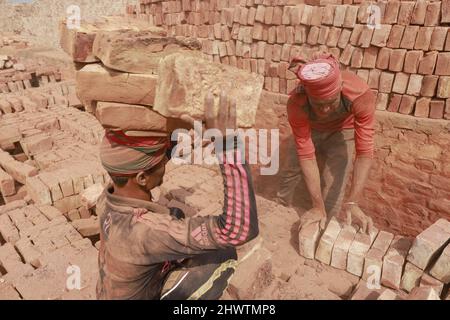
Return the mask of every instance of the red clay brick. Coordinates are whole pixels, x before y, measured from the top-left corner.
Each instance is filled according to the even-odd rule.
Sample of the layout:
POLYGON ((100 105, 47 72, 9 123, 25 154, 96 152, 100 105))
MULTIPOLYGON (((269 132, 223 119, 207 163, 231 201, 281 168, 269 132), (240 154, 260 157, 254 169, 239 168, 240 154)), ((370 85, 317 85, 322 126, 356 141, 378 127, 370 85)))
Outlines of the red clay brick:
POLYGON ((306 25, 310 25, 312 16, 313 8, 313 6, 307 5, 305 5, 303 9, 303 14, 301 20, 301 24, 306 25))
POLYGON ((416 99, 415 97, 406 95, 403 95, 399 108, 399 113, 405 114, 407 115, 412 114, 414 107, 414 106, 416 99))
POLYGON ((421 27, 418 32, 414 49, 419 50, 428 51, 430 46, 431 39, 433 32, 434 28, 432 27, 421 27))
POLYGON ((357 71, 357 75, 366 83, 368 82, 369 74, 369 70, 363 69, 358 69, 357 71))
POLYGON ((378 48, 376 47, 371 46, 371 47, 365 49, 364 51, 364 55, 362 63, 362 67, 370 69, 375 68, 376 62, 377 60, 378 48))
POLYGON ((317 42, 322 45, 326 43, 330 30, 330 28, 325 26, 321 26, 320 29, 319 36, 317 42))
POLYGON ((431 99, 429 98, 424 97, 419 99, 416 102, 414 114, 414 116, 424 118, 429 118, 430 106, 431 99))
POLYGON ((432 100, 430 103, 430 111, 429 118, 436 119, 442 119, 444 115, 445 101, 441 100, 432 100))
POLYGON ((354 46, 356 46, 357 45, 362 32, 363 31, 364 25, 358 24, 357 23, 353 29, 352 34, 350 38, 350 44, 354 46))
POLYGON ((388 105, 389 99, 389 94, 383 93, 378 93, 377 97, 376 108, 378 110, 382 110, 382 111, 386 110, 388 105))
POLYGON ((437 75, 450 75, 450 52, 442 52, 438 54, 435 73, 437 75))
POLYGON ((352 32, 352 31, 347 29, 343 29, 340 35, 337 46, 342 49, 344 49, 347 45, 349 42, 352 32))
POLYGON ((281 7, 277 6, 275 7, 274 7, 273 11, 272 24, 277 25, 283 24, 282 23, 282 16, 283 12, 281 7))
POLYGON ((334 18, 333 23, 334 26, 338 27, 342 27, 344 22, 347 8, 347 6, 343 5, 339 5, 337 6, 336 6, 334 18))
POLYGON ((391 94, 390 100, 388 105, 387 110, 391 112, 398 112, 401 100, 402 100, 402 95, 397 94, 393 94, 392 96, 391 94))
POLYGON ((423 77, 422 86, 420 94, 425 97, 431 97, 435 96, 436 92, 437 85, 439 78, 438 76, 432 75, 427 75, 423 77))
POLYGON ((313 26, 321 26, 321 23, 323 15, 323 7, 315 6, 313 9, 312 16, 310 24, 313 26))
POLYGON ((326 45, 329 47, 336 47, 342 30, 341 28, 332 27, 329 34, 326 45))
POLYGON ((428 3, 428 1, 424 0, 417 0, 416 3, 412 16, 411 21, 410 23, 416 25, 423 25, 425 21, 426 11, 428 3))
POLYGON ((392 87, 394 80, 395 74, 390 72, 382 72, 380 77, 379 88, 379 92, 384 93, 391 93, 392 87))
POLYGON ((381 48, 378 54, 376 66, 379 69, 384 70, 388 69, 390 61, 390 55, 391 55, 393 50, 389 48, 383 47, 385 48, 381 48))
POLYGON ((293 44, 295 40, 294 27, 292 26, 287 26, 286 29, 286 42, 289 44, 293 44))
POLYGON ((357 20, 358 12, 358 6, 348 6, 346 11, 344 20, 343 25, 343 27, 348 28, 353 28, 355 25, 357 20))
POLYGON ((363 28, 360 37, 357 44, 361 47, 363 48, 367 48, 370 46, 373 34, 375 29, 371 29, 366 26, 364 27, 363 28))
POLYGON ((392 48, 399 48, 400 46, 405 29, 405 26, 399 25, 393 25, 388 39, 387 46, 387 47, 392 48))
POLYGON ((429 49, 432 50, 443 51, 447 35, 449 28, 447 27, 435 27, 433 32, 432 35, 429 49))
POLYGON ((450 98, 450 77, 448 76, 441 76, 439 79, 437 90, 437 97, 440 98, 450 98))
POLYGON ((285 43, 286 41, 286 27, 284 25, 280 25, 276 27, 276 31, 277 43, 285 43))
POLYGON ((339 61, 344 65, 350 65, 350 63, 355 47, 349 44, 345 47, 345 48, 341 56, 339 61))
POLYGON ((395 78, 394 83, 392 88, 392 92, 396 93, 403 94, 405 93, 407 88, 409 79, 409 75, 405 73, 399 72, 397 72, 395 78))
POLYGON ((446 102, 446 106, 444 116, 445 119, 449 120, 450 118, 450 99, 447 99, 446 102))
POLYGON ((381 70, 376 69, 372 69, 369 73, 368 84, 371 89, 376 89, 378 90, 379 85, 379 81, 381 74, 381 70))
POLYGON ((290 6, 284 6, 283 9, 282 20, 282 24, 287 25, 291 24, 290 23, 290 19, 292 7, 290 6))
POLYGON ((301 23, 301 19, 303 14, 304 8, 304 4, 298 4, 300 5, 296 5, 291 11, 290 20, 292 25, 298 25, 301 23))
POLYGON ((400 44, 400 48, 409 49, 413 49, 416 43, 416 39, 419 31, 419 26, 407 26, 403 34, 402 40, 400 44))
POLYGON ((420 61, 419 64, 418 73, 426 75, 432 75, 434 71, 438 55, 438 51, 433 51, 431 52, 427 52, 424 56, 420 61))
POLYGON ((422 85, 423 77, 422 75, 412 74, 411 75, 409 80, 408 87, 406 93, 409 95, 415 96, 419 96, 420 94, 421 89, 422 85))
POLYGON ((334 17, 334 15, 336 7, 335 5, 327 4, 324 8, 324 10, 322 18, 322 24, 327 25, 333 25, 334 17))
POLYGON ((399 12, 401 2, 397 1, 388 1, 385 12, 384 16, 383 23, 388 24, 396 24, 399 12))
POLYGON ((391 25, 381 25, 381 29, 375 29, 371 42, 372 45, 379 47, 384 47, 388 44, 387 43, 392 27, 391 25))
POLYGON ((273 23, 272 22, 274 11, 274 7, 266 7, 265 10, 264 15, 265 13, 264 19, 264 23, 269 25, 273 23))
POLYGON ((450 23, 450 0, 442 0, 442 6, 441 19, 441 23, 450 23))
POLYGON ((427 7, 427 11, 426 13, 424 25, 427 26, 434 26, 438 25, 440 20, 441 3, 440 1, 438 2, 430 2, 427 7))
POLYGON ((423 51, 409 51, 406 53, 404 67, 403 71, 409 73, 417 73, 417 71, 420 59, 423 57, 423 51))
POLYGON ((391 54, 390 56, 389 65, 389 70, 399 72, 403 70, 403 68, 405 57, 407 50, 403 49, 394 49, 391 54))
POLYGON ((352 56, 351 63, 351 67, 354 68, 361 68, 363 59, 363 49, 359 48, 355 48, 352 56))
POLYGON ((407 1, 403 2, 402 0, 401 4, 400 11, 399 9, 398 22, 396 22, 400 25, 409 25, 411 20, 415 5, 415 1, 407 1))
POLYGON ((255 21, 263 23, 264 21, 265 23, 265 7, 262 5, 258 5, 257 9, 256 7, 255 21))

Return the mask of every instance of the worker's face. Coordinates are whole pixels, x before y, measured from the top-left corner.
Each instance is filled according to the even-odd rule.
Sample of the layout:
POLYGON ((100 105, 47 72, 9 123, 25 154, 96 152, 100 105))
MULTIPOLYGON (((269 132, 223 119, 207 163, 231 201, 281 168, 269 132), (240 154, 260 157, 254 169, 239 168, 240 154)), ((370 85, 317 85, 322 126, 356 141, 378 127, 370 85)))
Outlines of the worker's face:
POLYGON ((332 114, 333 112, 337 110, 340 104, 340 91, 338 94, 333 97, 326 99, 320 99, 309 97, 309 100, 312 107, 312 109, 316 115, 320 118, 326 118, 332 114))
POLYGON ((143 177, 144 179, 143 183, 140 183, 141 187, 145 189, 145 191, 149 192, 156 187, 160 186, 162 184, 164 175, 165 173, 165 166, 168 162, 168 158, 165 156, 161 162, 155 167, 151 170, 150 171, 144 172, 143 177))

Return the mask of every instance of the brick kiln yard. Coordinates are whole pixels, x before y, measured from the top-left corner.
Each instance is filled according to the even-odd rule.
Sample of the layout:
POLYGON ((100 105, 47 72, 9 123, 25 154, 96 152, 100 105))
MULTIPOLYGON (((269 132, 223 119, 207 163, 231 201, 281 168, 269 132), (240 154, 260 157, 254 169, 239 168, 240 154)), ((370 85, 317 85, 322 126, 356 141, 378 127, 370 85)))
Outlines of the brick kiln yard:
MULTIPOLYGON (((296 85, 295 75, 286 69, 292 57, 301 52, 307 55, 320 48, 331 52, 339 58, 342 67, 352 70, 365 80, 377 95, 377 130, 375 162, 364 195, 363 209, 374 218, 377 230, 369 235, 360 234, 357 229, 333 218, 322 235, 316 223, 298 233, 298 222, 304 208, 287 208, 272 201, 280 177, 254 176, 260 225, 260 237, 238 249, 239 265, 222 299, 449 299, 450 265, 450 121, 450 1, 400 1, 379 2, 383 15, 381 30, 366 28, 368 3, 360 1, 301 1, 227 0, 207 1, 142 1, 138 6, 127 6, 125 16, 103 18, 94 23, 82 23, 82 30, 74 31, 61 24, 61 49, 39 47, 33 37, 8 33, 0 35, 0 299, 94 299, 98 270, 99 225, 95 211, 95 202, 109 178, 99 162, 98 147, 105 130, 93 114, 109 125, 133 126, 138 118, 152 125, 141 130, 166 129, 165 118, 150 109, 155 109, 163 115, 177 115, 178 109, 168 109, 155 96, 160 61, 173 52, 192 53, 211 62, 234 66, 242 70, 217 69, 241 82, 264 82, 260 101, 245 100, 245 104, 259 107, 255 114, 241 113, 242 125, 260 128, 280 128, 282 142, 289 136, 285 106, 288 92, 296 85), (79 267, 81 278, 80 289, 69 290, 73 269, 79 267), (379 267, 380 274, 367 272, 369 266, 379 267), (378 289, 369 287, 374 281, 382 284, 378 289)), ((223 203, 223 185, 218 166, 178 165, 168 162, 164 184, 153 193, 160 204, 182 208, 188 216, 218 214, 223 203)), ((191 114, 196 116, 196 105, 182 101, 191 114)))

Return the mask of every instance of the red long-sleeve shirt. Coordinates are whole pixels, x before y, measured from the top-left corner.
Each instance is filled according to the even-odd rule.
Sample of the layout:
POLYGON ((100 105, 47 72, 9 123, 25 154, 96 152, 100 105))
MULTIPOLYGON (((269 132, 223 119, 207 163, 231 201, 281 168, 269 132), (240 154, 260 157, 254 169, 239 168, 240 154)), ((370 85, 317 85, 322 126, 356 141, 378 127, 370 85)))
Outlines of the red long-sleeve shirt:
POLYGON ((331 132, 354 128, 355 130, 355 144, 357 156, 368 157, 373 158, 374 142, 375 106, 376 100, 374 95, 366 83, 355 74, 347 71, 342 71, 342 79, 343 83, 340 107, 332 114, 327 119, 321 120, 317 118, 312 110, 305 93, 300 86, 293 90, 290 94, 287 105, 288 119, 294 135, 297 147, 297 152, 300 160, 315 159, 315 149, 311 137, 311 130, 324 131, 331 132))

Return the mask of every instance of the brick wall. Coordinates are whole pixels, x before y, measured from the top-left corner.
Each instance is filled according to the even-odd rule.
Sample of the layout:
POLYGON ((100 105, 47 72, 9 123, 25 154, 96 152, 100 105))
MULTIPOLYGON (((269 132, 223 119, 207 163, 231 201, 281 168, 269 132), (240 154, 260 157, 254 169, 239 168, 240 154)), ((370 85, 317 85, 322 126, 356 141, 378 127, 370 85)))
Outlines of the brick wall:
POLYGON ((377 109, 437 119, 450 119, 450 43, 449 29, 450 17, 450 1, 378 1, 381 29, 372 29, 366 26, 372 15, 368 13, 369 2, 361 1, 335 1, 263 0, 215 0, 201 1, 195 0, 155 1, 141 0, 139 6, 127 6, 127 13, 160 26, 166 26, 171 35, 192 36, 201 39, 203 43, 203 51, 213 60, 265 75, 264 88, 269 91, 286 94, 296 85, 295 75, 286 69, 293 56, 300 54, 308 56, 319 48, 333 53, 339 60, 344 68, 352 70, 365 80, 378 96, 377 109))

